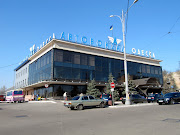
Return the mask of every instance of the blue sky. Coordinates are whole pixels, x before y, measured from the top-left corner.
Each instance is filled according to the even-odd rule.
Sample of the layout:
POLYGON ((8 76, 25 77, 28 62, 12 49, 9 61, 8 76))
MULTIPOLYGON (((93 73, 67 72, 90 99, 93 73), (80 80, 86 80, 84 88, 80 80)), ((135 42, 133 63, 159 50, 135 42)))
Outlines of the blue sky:
MULTIPOLYGON (((0 48, 0 56, 1 60, 0 65, 0 88, 4 85, 7 87, 13 86, 14 78, 14 70, 25 57, 30 54, 29 48, 35 43, 37 47, 44 42, 55 32, 56 38, 60 38, 61 33, 64 32, 67 38, 68 33, 81 37, 85 35, 88 39, 92 38, 95 40, 101 40, 104 42, 108 40, 107 36, 112 36, 112 31, 108 30, 110 26, 113 25, 113 36, 122 40, 122 24, 118 18, 110 18, 109 15, 121 15, 122 9, 126 11, 127 10, 128 0, 90 0, 92 1, 84 0, 69 0, 67 1, 61 0, 6 0, 0 0, 0 48)), ((133 5, 129 11, 127 24, 126 47, 127 53, 131 53, 132 48, 154 52, 157 59, 164 60, 161 63, 162 68, 171 71, 175 71, 179 68, 180 54, 179 56, 180 45, 180 19, 178 20, 180 16, 180 0, 140 0, 135 4, 133 5)), ((134 0, 129 0, 129 6, 133 3, 134 0)))

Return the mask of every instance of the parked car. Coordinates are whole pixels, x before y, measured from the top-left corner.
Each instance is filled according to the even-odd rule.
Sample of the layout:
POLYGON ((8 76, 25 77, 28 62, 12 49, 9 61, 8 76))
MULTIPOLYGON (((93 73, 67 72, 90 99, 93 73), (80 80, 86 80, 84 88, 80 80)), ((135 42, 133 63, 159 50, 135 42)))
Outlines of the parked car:
POLYGON ((79 110, 83 110, 85 108, 83 107, 96 106, 100 106, 98 107, 103 108, 105 107, 105 103, 103 99, 96 99, 92 96, 90 95, 86 96, 86 95, 84 96, 75 96, 72 100, 68 101, 66 101, 64 102, 64 106, 70 108, 71 110, 75 109, 79 110))
POLYGON ((5 95, 0 95, 0 101, 5 101, 5 95))
MULTIPOLYGON (((141 103, 146 102, 146 98, 142 96, 139 94, 130 94, 129 96, 132 104, 133 103, 141 103)), ((125 104, 126 98, 125 96, 122 100, 122 103, 125 104)))
POLYGON ((163 97, 164 96, 159 93, 155 94, 151 94, 147 97, 147 101, 148 103, 153 102, 157 102, 158 99, 163 97))
POLYGON ((105 102, 105 104, 108 104, 108 101, 111 100, 112 100, 112 96, 109 94, 102 94, 100 97, 101 100, 102 98, 105 102))
POLYGON ((170 92, 172 93, 168 93, 164 95, 164 97, 158 99, 157 102, 158 103, 160 104, 158 105, 167 104, 173 104, 179 102, 180 102, 180 92, 170 92))

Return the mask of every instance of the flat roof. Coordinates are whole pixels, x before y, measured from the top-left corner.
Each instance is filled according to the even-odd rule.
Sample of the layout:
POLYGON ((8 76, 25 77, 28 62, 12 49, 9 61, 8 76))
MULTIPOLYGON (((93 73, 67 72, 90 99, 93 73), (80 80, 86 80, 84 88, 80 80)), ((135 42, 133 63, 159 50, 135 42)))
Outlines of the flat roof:
POLYGON ((26 60, 17 67, 13 70, 16 71, 18 70, 30 61, 31 60, 26 59, 28 60, 26 60))
MULTIPOLYGON (((58 49, 66 50, 70 51, 83 53, 93 55, 105 57, 117 59, 124 60, 124 53, 122 52, 117 51, 113 50, 107 49, 102 48, 78 43, 74 42, 72 42, 64 40, 57 39, 53 39, 49 42, 38 51, 31 56, 30 55, 29 59, 31 62, 31 63, 36 60, 49 51, 55 48, 58 49)), ((128 54, 128 53, 126 54, 127 60, 128 61, 140 63, 142 63, 150 65, 160 66, 160 62, 162 62, 162 60, 155 59, 147 57, 139 56, 140 55, 128 54)))

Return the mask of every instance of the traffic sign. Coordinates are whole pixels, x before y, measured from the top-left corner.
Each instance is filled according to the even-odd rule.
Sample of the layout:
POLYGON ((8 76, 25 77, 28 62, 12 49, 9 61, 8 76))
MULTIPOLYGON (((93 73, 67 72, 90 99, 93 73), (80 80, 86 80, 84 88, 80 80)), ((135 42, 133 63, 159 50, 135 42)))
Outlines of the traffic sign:
POLYGON ((45 86, 47 89, 49 85, 47 84, 45 84, 45 86))
POLYGON ((113 82, 110 84, 111 88, 115 88, 115 83, 113 82))

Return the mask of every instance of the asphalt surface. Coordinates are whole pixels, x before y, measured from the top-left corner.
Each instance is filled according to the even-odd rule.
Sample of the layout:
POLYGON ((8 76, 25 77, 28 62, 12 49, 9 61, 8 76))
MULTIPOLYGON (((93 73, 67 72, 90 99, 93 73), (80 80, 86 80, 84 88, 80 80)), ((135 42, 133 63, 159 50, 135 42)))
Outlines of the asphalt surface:
POLYGON ((47 102, 39 103, 41 102, 35 103, 0 103, 0 118, 1 122, 0 127, 0 135, 64 135, 79 135, 83 134, 88 135, 115 135, 119 134, 126 135, 170 135, 168 134, 176 135, 180 135, 180 104, 170 105, 163 105, 151 104, 147 105, 143 104, 126 107, 125 108, 123 104, 115 108, 88 108, 84 110, 80 111, 74 110, 72 111, 64 107, 62 102, 57 101, 57 103, 47 102))

